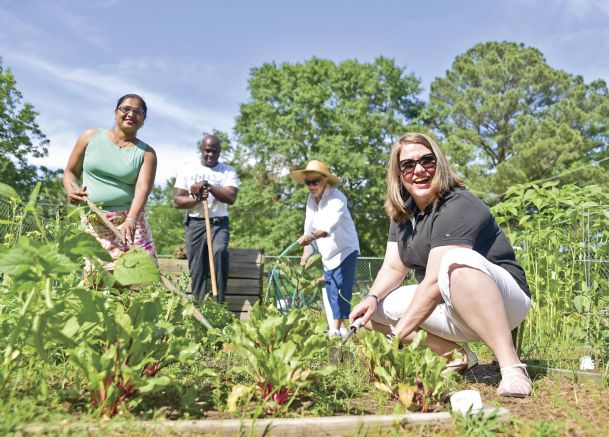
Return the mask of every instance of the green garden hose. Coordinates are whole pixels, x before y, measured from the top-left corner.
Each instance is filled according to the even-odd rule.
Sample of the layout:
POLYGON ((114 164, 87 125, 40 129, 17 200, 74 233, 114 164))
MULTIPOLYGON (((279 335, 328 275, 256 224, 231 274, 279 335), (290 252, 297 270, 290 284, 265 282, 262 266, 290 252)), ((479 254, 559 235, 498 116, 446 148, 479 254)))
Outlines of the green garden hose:
POLYGON ((268 280, 265 298, 265 303, 270 303, 272 299, 274 305, 282 312, 288 312, 292 309, 305 307, 310 305, 317 300, 317 292, 319 287, 312 287, 313 281, 305 277, 305 267, 301 266, 296 267, 287 257, 288 253, 298 246, 298 239, 287 247, 277 258, 268 276, 268 280))

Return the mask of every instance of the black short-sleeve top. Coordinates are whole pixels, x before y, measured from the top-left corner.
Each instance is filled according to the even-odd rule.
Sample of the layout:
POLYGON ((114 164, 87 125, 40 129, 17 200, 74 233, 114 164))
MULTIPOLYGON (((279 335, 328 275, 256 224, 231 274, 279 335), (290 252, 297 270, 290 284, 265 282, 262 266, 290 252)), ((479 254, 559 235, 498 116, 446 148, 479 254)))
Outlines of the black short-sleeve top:
POLYGON ((501 266, 511 274, 525 293, 530 297, 530 293, 524 271, 516 260, 514 251, 504 234, 496 223, 490 210, 484 202, 465 189, 456 188, 434 204, 430 204, 424 212, 412 215, 411 219, 401 223, 391 221, 388 242, 397 242, 401 259, 405 266, 415 271, 416 280, 420 282, 424 278, 430 250, 436 247, 461 244, 471 245, 473 249, 494 264, 501 266))

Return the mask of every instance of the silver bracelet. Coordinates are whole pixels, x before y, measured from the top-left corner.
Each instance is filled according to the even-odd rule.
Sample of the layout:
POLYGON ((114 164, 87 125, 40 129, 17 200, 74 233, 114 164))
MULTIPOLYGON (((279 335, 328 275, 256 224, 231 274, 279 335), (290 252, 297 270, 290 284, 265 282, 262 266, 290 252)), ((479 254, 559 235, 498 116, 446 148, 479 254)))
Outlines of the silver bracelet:
POLYGON ((125 220, 126 221, 136 222, 136 218, 132 217, 126 217, 125 220))

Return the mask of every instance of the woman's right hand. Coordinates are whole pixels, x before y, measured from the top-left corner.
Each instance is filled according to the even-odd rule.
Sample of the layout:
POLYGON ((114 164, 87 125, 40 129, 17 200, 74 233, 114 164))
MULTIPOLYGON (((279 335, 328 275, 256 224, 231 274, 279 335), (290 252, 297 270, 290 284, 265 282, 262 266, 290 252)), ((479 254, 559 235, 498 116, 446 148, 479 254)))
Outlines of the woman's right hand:
POLYGON ((67 196, 69 203, 73 204, 77 204, 86 200, 85 197, 89 195, 86 191, 87 187, 81 187, 76 185, 69 189, 67 195, 67 196))
POLYGON ((361 325, 363 326, 366 325, 372 316, 376 311, 378 306, 377 299, 368 296, 372 295, 367 295, 364 299, 359 302, 353 309, 349 315, 349 323, 352 324, 357 319, 362 317, 361 325))
POLYGON ((298 244, 301 246, 307 246, 313 242, 316 239, 314 234, 312 232, 310 233, 306 233, 301 236, 298 240, 298 244))

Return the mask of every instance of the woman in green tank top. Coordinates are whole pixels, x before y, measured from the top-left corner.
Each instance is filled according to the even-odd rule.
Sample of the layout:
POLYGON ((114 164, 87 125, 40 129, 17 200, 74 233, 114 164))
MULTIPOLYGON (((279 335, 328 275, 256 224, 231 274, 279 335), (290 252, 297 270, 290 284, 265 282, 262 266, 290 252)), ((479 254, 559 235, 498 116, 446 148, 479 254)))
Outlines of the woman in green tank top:
MULTIPOLYGON (((115 109, 115 125, 110 129, 88 129, 77 140, 64 171, 63 183, 69 202, 73 204, 84 202, 87 197, 102 210, 106 217, 120 230, 121 238, 117 238, 103 223, 99 218, 92 214, 84 215, 80 218, 88 231, 107 249, 114 260, 128 250, 127 244, 146 250, 156 262, 156 254, 150 229, 144 214, 144 208, 149 194, 154 184, 157 162, 155 151, 136 137, 138 131, 142 126, 146 117, 147 107, 143 99, 136 94, 128 94, 119 99, 115 109)), ((112 270, 114 266, 114 262, 105 265, 106 270, 112 270)))

